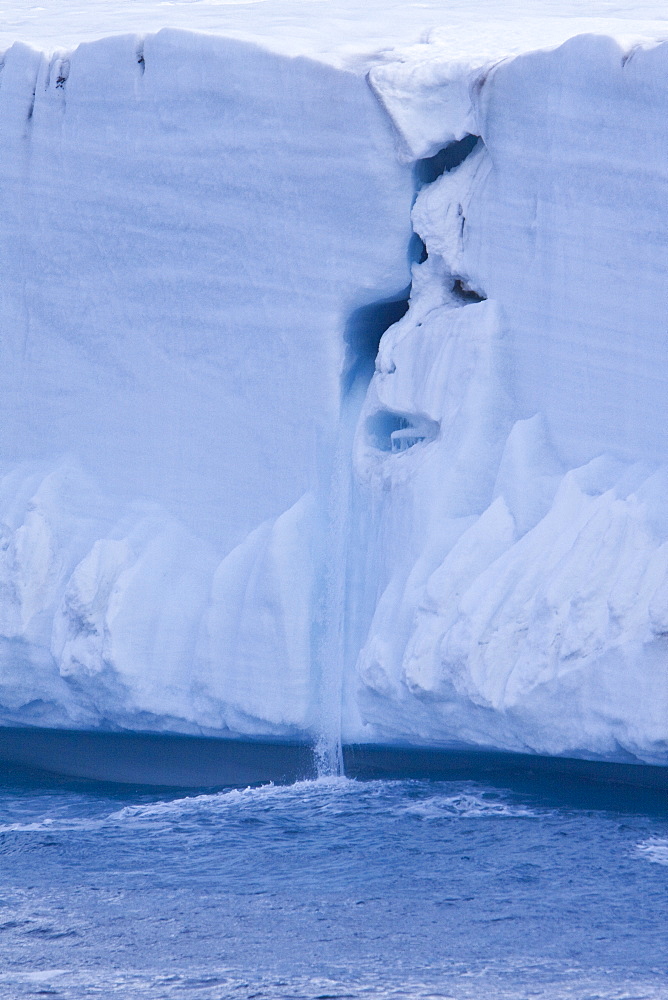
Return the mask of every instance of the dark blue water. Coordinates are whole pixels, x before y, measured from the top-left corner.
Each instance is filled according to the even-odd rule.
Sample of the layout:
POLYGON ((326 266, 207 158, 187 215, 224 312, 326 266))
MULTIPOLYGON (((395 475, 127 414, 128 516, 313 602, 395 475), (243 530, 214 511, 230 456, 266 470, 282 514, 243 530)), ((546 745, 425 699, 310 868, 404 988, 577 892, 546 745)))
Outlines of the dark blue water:
POLYGON ((0 997, 50 996, 64 998, 108 997, 197 1000, 220 998, 504 998, 668 998, 668 813, 659 794, 632 801, 581 789, 572 795, 490 787, 472 782, 356 782, 343 779, 185 797, 114 791, 112 786, 59 786, 8 777, 0 791, 0 997))

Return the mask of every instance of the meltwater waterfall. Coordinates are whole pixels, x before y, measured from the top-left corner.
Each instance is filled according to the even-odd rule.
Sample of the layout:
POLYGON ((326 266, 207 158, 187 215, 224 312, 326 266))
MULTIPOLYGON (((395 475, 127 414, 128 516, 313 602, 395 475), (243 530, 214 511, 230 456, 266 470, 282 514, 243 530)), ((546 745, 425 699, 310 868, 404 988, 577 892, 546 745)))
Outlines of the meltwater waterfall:
POLYGON ((331 472, 329 494, 325 502, 326 518, 324 530, 322 589, 319 612, 319 635, 316 644, 319 672, 318 734, 316 744, 316 760, 318 776, 323 777, 343 774, 342 740, 342 707, 344 670, 350 654, 347 641, 349 552, 350 538, 349 528, 353 487, 352 478, 352 447, 356 425, 367 387, 365 378, 359 375, 342 397, 340 425, 331 472))
POLYGON ((328 492, 322 503, 324 513, 321 583, 315 646, 318 665, 318 734, 316 744, 317 771, 321 777, 343 773, 342 740, 342 714, 346 668, 354 668, 360 645, 359 621, 365 617, 363 608, 358 607, 364 591, 365 559, 363 555, 367 541, 360 521, 353 474, 353 448, 357 426, 372 376, 381 338, 386 331, 404 315, 408 307, 408 289, 404 289, 394 298, 383 299, 361 307, 351 313, 345 331, 346 356, 341 381, 340 417, 333 457, 329 470, 322 478, 328 485, 328 492))

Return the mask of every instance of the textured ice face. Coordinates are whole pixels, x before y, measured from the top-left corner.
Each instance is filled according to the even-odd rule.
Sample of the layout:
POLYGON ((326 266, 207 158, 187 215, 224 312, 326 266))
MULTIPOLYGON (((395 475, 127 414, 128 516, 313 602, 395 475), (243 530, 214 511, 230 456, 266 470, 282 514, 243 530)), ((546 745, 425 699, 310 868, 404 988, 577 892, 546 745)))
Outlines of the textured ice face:
MULTIPOLYGON (((667 439, 663 412, 668 363, 661 345, 668 313, 666 232, 661 209, 666 197, 665 77, 668 45, 625 50, 610 38, 580 37, 553 52, 530 53, 473 75, 465 66, 459 79, 443 77, 441 98, 429 73, 412 106, 405 88, 393 114, 412 148, 433 151, 434 106, 444 110, 444 142, 471 130, 482 137, 463 163, 422 190, 412 213, 415 225, 429 256, 415 271, 410 312, 384 337, 358 436, 356 467, 381 537, 391 530, 399 557, 385 555, 378 573, 383 591, 358 663, 362 716, 384 738, 458 739, 516 749, 611 754, 624 750, 648 759, 665 760, 668 699, 665 634, 668 552, 664 492, 667 439), (382 414, 397 413, 417 429, 426 414, 439 428, 431 438, 415 436, 406 452, 379 448, 370 431, 382 414)), ((391 111, 399 88, 388 65, 372 78, 391 111)), ((401 62, 396 71, 400 83, 411 75, 401 62)))
MULTIPOLYGON (((429 743, 456 740, 507 748, 666 760, 668 521, 665 516, 666 250, 666 45, 638 47, 587 35, 556 49, 497 60, 532 40, 498 34, 494 45, 442 32, 395 53, 338 38, 325 52, 311 20, 294 59, 245 42, 175 31, 107 39, 47 57, 18 44, 5 55, 0 81, 2 309, 0 459, 0 718, 5 721, 280 736, 320 735, 429 743)), ((576 24, 554 18, 533 43, 561 40, 576 24)))
POLYGON ((248 43, 165 30, 144 40, 131 36, 107 39, 50 58, 19 44, 5 54, 0 91, 2 312, 0 453, 4 534, 0 620, 6 646, 4 717, 36 721, 272 732, 301 732, 312 723, 315 679, 311 646, 314 579, 322 575, 316 532, 338 433, 341 377, 347 363, 345 332, 350 315, 377 300, 392 299, 408 285, 409 210, 413 192, 411 169, 395 161, 393 128, 363 79, 308 60, 276 56, 248 43))

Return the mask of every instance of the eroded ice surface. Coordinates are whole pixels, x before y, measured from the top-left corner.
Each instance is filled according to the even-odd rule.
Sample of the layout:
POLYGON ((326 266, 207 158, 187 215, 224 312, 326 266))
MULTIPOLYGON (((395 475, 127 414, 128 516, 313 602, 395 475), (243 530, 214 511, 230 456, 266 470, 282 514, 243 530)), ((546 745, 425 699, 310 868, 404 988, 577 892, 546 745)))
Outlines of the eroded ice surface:
MULTIPOLYGON (((422 190, 413 211, 414 226, 426 244, 429 258, 415 269, 410 311, 384 338, 358 436, 357 463, 381 556, 384 589, 359 663, 366 719, 373 718, 382 733, 438 738, 442 734, 514 748, 612 753, 618 748, 662 760, 668 699, 665 644, 668 552, 665 495, 667 442, 662 412, 668 368, 663 342, 668 300, 663 276, 668 262, 661 207, 666 201, 668 142, 659 122, 665 110, 666 45, 627 50, 606 37, 579 37, 553 52, 527 54, 493 68, 470 101, 441 101, 449 117, 445 139, 473 132, 482 137, 462 163, 422 190), (397 414, 416 431, 407 448, 383 448, 370 430, 397 414)), ((406 119, 406 147, 428 153, 435 139, 433 107, 442 99, 430 82, 417 92, 415 112, 387 66, 371 76, 400 125, 406 119)))
POLYGON ((96 5, 76 28, 67 5, 15 10, 12 31, 52 54, 15 44, 5 55, 0 80, 3 288, 0 611, 2 720, 277 735, 343 732, 351 740, 461 741, 507 748, 664 761, 667 746, 668 522, 665 512, 666 260, 666 20, 656 8, 571 7, 517 5, 500 24, 489 5, 366 5, 267 3, 136 5, 123 25, 120 8, 96 5), (72 47, 79 39, 121 30, 138 32, 72 47), (158 31, 164 22, 208 32, 158 31))

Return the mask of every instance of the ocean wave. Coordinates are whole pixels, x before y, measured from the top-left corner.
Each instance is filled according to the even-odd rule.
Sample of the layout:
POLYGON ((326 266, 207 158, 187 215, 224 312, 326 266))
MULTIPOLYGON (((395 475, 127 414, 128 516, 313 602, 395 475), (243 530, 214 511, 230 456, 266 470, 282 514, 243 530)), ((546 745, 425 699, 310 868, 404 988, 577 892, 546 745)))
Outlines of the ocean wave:
POLYGON ((83 799, 76 808, 61 809, 58 803, 50 803, 45 816, 43 800, 37 816, 23 803, 11 820, 0 825, 0 833, 78 831, 82 832, 135 826, 159 831, 179 827, 202 830, 228 824, 260 823, 278 820, 300 820, 317 823, 371 815, 388 822, 412 818, 426 821, 483 818, 524 818, 538 815, 537 811, 513 800, 510 794, 477 786, 471 782, 384 781, 359 781, 342 777, 333 777, 299 782, 289 785, 266 785, 167 799, 129 803, 108 812, 109 803, 83 799))
POLYGON ((111 822, 150 823, 178 820, 206 820, 214 817, 221 821, 252 814, 257 817, 287 811, 294 815, 309 813, 315 816, 339 817, 371 812, 380 817, 401 819, 408 815, 427 820, 464 818, 529 817, 539 815, 536 811, 510 801, 498 792, 468 787, 451 789, 433 795, 433 786, 423 782, 376 781, 362 782, 342 777, 299 782, 288 786, 267 786, 222 792, 136 806, 127 806, 108 817, 111 822))

